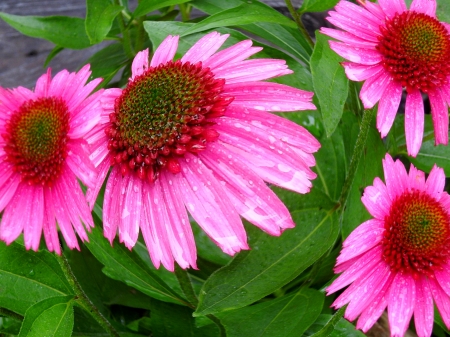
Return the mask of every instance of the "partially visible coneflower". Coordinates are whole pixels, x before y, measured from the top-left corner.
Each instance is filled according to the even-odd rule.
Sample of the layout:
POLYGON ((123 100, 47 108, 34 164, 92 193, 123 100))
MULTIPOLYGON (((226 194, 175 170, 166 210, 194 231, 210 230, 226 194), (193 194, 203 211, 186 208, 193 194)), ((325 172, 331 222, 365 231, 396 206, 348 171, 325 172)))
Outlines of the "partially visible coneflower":
POLYGON ((183 268, 196 267, 196 249, 187 211, 222 250, 231 255, 248 248, 245 231, 240 216, 272 235, 280 235, 283 229, 292 228, 294 224, 288 210, 264 181, 302 193, 308 192, 316 175, 309 168, 316 164, 313 155, 321 145, 306 129, 269 112, 315 109, 311 101, 313 94, 289 86, 262 81, 271 78, 292 73, 287 67, 284 60, 247 58, 261 50, 248 39, 218 52, 228 36, 213 32, 203 37, 179 60, 173 61, 178 45, 178 36, 168 36, 155 51, 150 62, 147 49, 137 54, 132 65, 132 75, 126 88, 108 90, 103 97, 104 111, 100 125, 93 130, 90 140, 93 150, 92 158, 100 173, 95 189, 87 192, 92 206, 111 165, 111 172, 106 185, 103 208, 104 234, 112 243, 118 229, 120 241, 131 249, 135 244, 141 231, 154 265, 173 270, 175 261, 183 268))
POLYGON ((335 271, 342 274, 327 288, 328 295, 350 285, 332 304, 337 309, 349 303, 344 316, 351 321, 359 317, 356 327, 365 332, 371 328, 387 307, 391 336, 403 337, 413 314, 418 337, 430 337, 433 329, 434 303, 435 303, 446 326, 450 329, 450 214, 450 196, 444 191, 445 175, 443 170, 435 166, 426 180, 424 172, 417 170, 412 164, 408 175, 403 164, 399 160, 395 161, 387 154, 383 164, 386 184, 376 177, 372 186, 366 187, 362 200, 367 209, 374 218, 365 222, 353 231, 343 244, 343 248, 337 260, 335 271))
POLYGON ((378 101, 377 127, 383 138, 387 135, 394 121, 401 100, 403 89, 406 89, 405 131, 408 155, 415 157, 419 151, 422 143, 424 124, 424 106, 422 94, 427 94, 430 101, 435 134, 435 144, 448 144, 448 107, 450 103, 450 25, 436 19, 436 0, 413 0, 409 10, 406 6, 404 0, 379 0, 377 4, 367 1, 359 0, 361 7, 346 0, 341 0, 330 14, 328 21, 343 30, 322 28, 321 32, 342 42, 330 41, 330 46, 336 53, 350 61, 343 63, 348 78, 355 81, 365 81, 360 92, 360 97, 366 109, 372 108, 378 101))
POLYGON ((49 250, 61 253, 56 221, 68 247, 79 249, 75 231, 83 241, 88 239, 85 229, 93 226, 91 213, 77 178, 88 186, 93 186, 96 175, 95 168, 89 159, 88 143, 83 138, 100 120, 101 107, 100 102, 101 92, 91 94, 102 79, 96 79, 86 84, 91 73, 88 64, 77 73, 70 73, 64 69, 52 79, 50 70, 39 78, 34 91, 21 87, 10 89, 0 88, 0 211, 3 211, 0 227, 0 239, 9 244, 23 232, 26 249, 38 250, 42 231, 49 250))

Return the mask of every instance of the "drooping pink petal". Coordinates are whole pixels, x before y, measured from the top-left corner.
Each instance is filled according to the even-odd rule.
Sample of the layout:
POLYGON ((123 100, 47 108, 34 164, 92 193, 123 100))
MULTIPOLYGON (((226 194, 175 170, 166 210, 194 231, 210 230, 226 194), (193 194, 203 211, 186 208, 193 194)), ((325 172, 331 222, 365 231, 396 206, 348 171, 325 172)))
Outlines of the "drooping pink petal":
POLYGON ((448 296, 450 296, 450 272, 447 268, 443 268, 445 269, 435 271, 435 278, 438 283, 448 296))
POLYGON ((61 248, 58 236, 57 227, 55 220, 54 201, 53 203, 52 194, 47 187, 44 191, 44 209, 43 232, 44 236, 47 247, 51 252, 54 251, 58 254, 61 254, 61 248))
POLYGON ((435 136, 435 145, 443 144, 447 145, 448 143, 449 123, 448 108, 439 90, 435 90, 428 93, 429 99, 430 99, 432 119, 433 121, 435 136))
POLYGON ((142 180, 137 177, 131 176, 122 177, 121 192, 123 196, 122 213, 117 215, 120 217, 119 228, 119 237, 121 242, 124 242, 125 246, 130 249, 135 246, 139 233, 139 226, 141 218, 142 200, 142 180))
POLYGON ((22 196, 24 200, 22 201, 25 203, 27 199, 30 201, 28 205, 25 206, 23 212, 21 216, 28 217, 24 223, 23 234, 24 232, 24 241, 26 249, 32 249, 36 252, 38 250, 41 236, 44 218, 44 196, 43 187, 37 187, 31 188, 27 185, 28 191, 28 197, 24 195, 22 196))
POLYGON ((0 165, 0 211, 3 211, 15 194, 18 187, 20 183, 20 178, 17 174, 12 171, 12 167, 3 161, 0 165))
POLYGON ((329 41, 330 48, 342 57, 347 59, 352 62, 365 65, 375 65, 381 62, 383 58, 381 54, 377 51, 372 49, 366 48, 353 47, 353 46, 343 43, 333 41, 329 41))
POLYGON ((416 301, 416 286, 413 277, 409 275, 405 275, 401 273, 397 273, 392 283, 389 294, 388 303, 388 315, 391 333, 394 336, 403 336, 408 328, 411 318, 413 314, 416 301))
POLYGON ((450 329, 450 299, 449 294, 445 292, 437 281, 433 278, 429 278, 428 281, 433 297, 433 298, 440 313, 443 321, 448 329, 450 329))
POLYGON ((434 0, 413 0, 410 7, 410 10, 416 12, 423 13, 432 17, 436 17, 436 1, 434 0))
POLYGON ((388 133, 392 126, 399 107, 402 95, 402 86, 395 81, 391 81, 386 87, 380 99, 378 108, 377 117, 377 128, 382 136, 380 137, 385 137, 388 133))
POLYGON ((197 223, 220 248, 229 255, 233 255, 243 249, 248 249, 246 233, 239 216, 235 209, 230 206, 231 202, 222 186, 221 182, 215 178, 208 168, 204 166, 203 162, 197 158, 191 155, 186 157, 181 161, 182 169, 182 177, 178 175, 174 177, 174 184, 180 193, 187 209, 197 223))
POLYGON ((224 95, 229 95, 235 97, 231 104, 232 106, 237 105, 244 108, 251 108, 266 111, 294 111, 312 109, 316 109, 313 103, 309 102, 312 98, 312 93, 308 92, 285 85, 267 82, 245 82, 230 84, 224 86, 224 95))
POLYGON ((103 203, 103 227, 104 235, 110 242, 112 244, 118 229, 120 221, 121 211, 121 201, 123 193, 121 191, 121 186, 122 176, 119 168, 113 168, 109 176, 105 189, 105 196, 103 203))
POLYGON ((427 337, 431 335, 433 328, 433 322, 434 310, 432 293, 427 279, 423 277, 419 277, 415 282, 416 286, 416 297, 414 307, 414 318, 416 330, 419 337, 427 337))
POLYGON ((181 59, 182 62, 189 62, 193 64, 204 61, 214 54, 223 44, 229 36, 229 34, 222 35, 216 32, 211 32, 203 37, 194 44, 184 55, 181 59))
MULTIPOLYGON (((154 53, 150 62, 150 67, 156 67, 161 64, 164 64, 174 59, 178 46, 179 36, 168 35, 154 53)), ((148 59, 148 52, 147 54, 147 61, 148 59)))
POLYGON ((341 66, 344 66, 347 77, 351 80, 356 81, 363 81, 375 76, 379 76, 377 75, 384 70, 383 66, 378 64, 369 66, 367 65, 349 62, 343 62, 341 66))
MULTIPOLYGON (((385 91, 385 88, 390 85, 392 80, 390 76, 387 72, 383 71, 377 75, 372 77, 365 81, 361 89, 360 93, 360 97, 363 103, 365 109, 371 109, 382 97, 385 91)), ((392 108, 392 105, 387 104, 386 107, 392 108)))
POLYGON ((103 161, 97 169, 97 175, 93 186, 87 190, 86 195, 86 200, 90 206, 90 209, 93 210, 98 194, 109 171, 110 165, 111 164, 107 161, 103 161))
POLYGON ((141 51, 137 53, 137 54, 133 60, 131 68, 132 72, 131 80, 132 80, 136 77, 142 75, 149 67, 149 52, 148 48, 146 49, 141 51))
POLYGON ((69 148, 68 153, 66 160, 67 164, 72 171, 85 185, 90 187, 95 185, 96 175, 96 170, 93 164, 89 159, 89 153, 88 144, 83 140, 78 140, 77 142, 73 141, 69 141, 68 148, 69 148))
POLYGON ((78 104, 76 109, 73 112, 72 117, 70 121, 71 128, 68 134, 69 138, 80 138, 87 134, 91 130, 100 122, 102 109, 101 109, 100 98, 102 94, 103 90, 100 90, 78 104))
POLYGON ((30 195, 28 186, 25 184, 20 184, 18 187, 14 196, 8 204, 3 213, 0 225, 0 239, 8 244, 12 242, 20 235, 23 230, 25 223, 29 218, 31 214, 30 213, 33 201, 30 195))
POLYGON ((415 157, 418 153, 420 149, 422 143, 424 126, 424 107, 422 98, 421 94, 419 90, 415 90, 407 94, 406 98, 405 117, 405 133, 406 141, 407 145, 408 155, 415 157))

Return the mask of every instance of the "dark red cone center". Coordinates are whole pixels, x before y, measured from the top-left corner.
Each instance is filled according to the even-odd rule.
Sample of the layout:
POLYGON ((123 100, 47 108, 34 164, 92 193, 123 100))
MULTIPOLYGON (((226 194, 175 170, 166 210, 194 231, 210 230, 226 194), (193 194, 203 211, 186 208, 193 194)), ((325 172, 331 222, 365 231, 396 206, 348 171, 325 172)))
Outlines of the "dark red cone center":
POLYGON ((384 68, 399 82, 410 91, 418 89, 425 93, 430 91, 447 83, 447 78, 450 74, 450 36, 445 26, 436 19, 425 14, 412 11, 408 11, 398 15, 386 22, 385 26, 381 28, 382 35, 377 48, 384 57, 383 64, 384 68))
POLYGON ((196 64, 184 63, 177 61, 164 64, 154 68, 150 68, 143 74, 134 78, 116 101, 114 113, 110 114, 110 125, 105 131, 109 139, 108 147, 112 165, 120 165, 122 174, 135 173, 142 179, 154 182, 162 168, 166 168, 173 173, 179 173, 181 169, 178 159, 187 152, 196 153, 204 150, 209 142, 215 141, 220 134, 213 128, 214 124, 210 119, 222 116, 226 108, 234 98, 221 96, 225 79, 214 79, 214 74, 207 68, 202 68, 201 63, 196 64))
POLYGON ((46 97, 32 101, 28 101, 23 104, 18 111, 14 112, 6 125, 6 133, 2 135, 6 143, 5 150, 7 156, 7 160, 13 165, 14 170, 20 174, 23 180, 30 184, 40 184, 46 186, 51 186, 55 180, 59 177, 67 154, 67 146, 69 127, 69 113, 65 102, 58 98, 50 97, 46 97))
POLYGON ((414 275, 423 274, 432 275, 433 270, 440 268, 445 264, 450 255, 450 250, 448 249, 450 242, 450 226, 449 215, 439 202, 424 192, 415 190, 405 193, 398 197, 392 204, 389 215, 385 220, 385 234, 382 242, 383 250, 383 258, 389 264, 393 270, 410 273, 414 275))

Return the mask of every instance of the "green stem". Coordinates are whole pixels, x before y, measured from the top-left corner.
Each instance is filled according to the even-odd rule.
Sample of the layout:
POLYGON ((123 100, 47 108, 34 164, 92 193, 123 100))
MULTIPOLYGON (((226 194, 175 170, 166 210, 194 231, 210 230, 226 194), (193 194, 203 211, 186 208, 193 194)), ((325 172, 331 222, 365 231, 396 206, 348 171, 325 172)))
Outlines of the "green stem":
POLYGON ((101 314, 97 308, 87 296, 81 287, 75 276, 72 271, 67 259, 66 258, 63 253, 61 255, 55 254, 55 256, 65 276, 72 288, 75 294, 77 299, 77 303, 90 313, 93 318, 101 325, 103 329, 109 333, 113 337, 120 337, 118 333, 105 317, 101 314))
POLYGON ((135 49, 136 53, 142 50, 144 45, 145 39, 146 38, 145 31, 143 26, 144 18, 142 17, 137 19, 137 32, 136 36, 135 49))
POLYGON ((8 317, 21 321, 25 318, 23 316, 14 312, 4 308, 0 308, 0 316, 7 317, 8 317))
POLYGON ((347 200, 349 192, 356 174, 357 169, 368 137, 368 133, 375 109, 370 109, 368 110, 364 110, 359 133, 356 142, 353 154, 348 172, 341 194, 339 201, 339 208, 343 209, 347 200))
MULTIPOLYGON (((195 310, 198 304, 198 299, 192 286, 191 280, 189 275, 187 271, 176 265, 175 270, 175 275, 186 298, 189 303, 191 308, 195 310)), ((218 326, 220 333, 220 337, 226 337, 226 332, 224 327, 216 316, 212 315, 205 315, 218 326)))
MULTIPOLYGON (((133 51, 132 45, 129 33, 127 29, 126 28, 124 16, 124 12, 122 9, 122 11, 117 17, 119 25, 120 30, 122 34, 122 38, 124 50, 127 56, 131 58, 135 55, 133 51)), ((122 5, 120 1, 121 0, 116 0, 113 2, 117 5, 122 5)))
POLYGON ((292 4, 291 0, 285 0, 285 2, 288 8, 291 15, 296 23, 299 30, 305 38, 312 48, 313 46, 314 48, 314 43, 305 28, 302 21, 301 20, 301 14, 295 11, 295 10, 292 4))
POLYGON ((179 4, 179 6, 182 18, 182 22, 186 22, 190 20, 190 14, 192 6, 190 4, 186 4, 182 3, 183 4, 179 4))

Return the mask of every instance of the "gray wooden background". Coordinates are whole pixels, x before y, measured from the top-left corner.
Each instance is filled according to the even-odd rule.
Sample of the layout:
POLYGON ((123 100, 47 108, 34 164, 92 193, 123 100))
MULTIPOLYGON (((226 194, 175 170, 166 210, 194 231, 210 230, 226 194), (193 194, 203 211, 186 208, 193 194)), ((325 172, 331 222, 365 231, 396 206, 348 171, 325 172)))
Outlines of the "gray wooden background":
MULTIPOLYGON (((0 86, 10 88, 20 86, 32 88, 36 80, 45 70, 43 66, 45 59, 54 46, 53 44, 44 40, 23 36, 0 19, 0 86)), ((17 15, 36 15, 40 16, 57 15, 64 15, 80 17, 84 17, 86 12, 84 0, 0 0, 0 11, 17 15)), ((64 50, 51 61, 49 66, 53 69, 53 73, 65 68, 74 72, 82 62, 101 48, 100 44, 84 50, 64 50)), ((323 21, 323 16, 317 16, 313 17, 305 15, 306 23, 312 30, 323 21)), ((284 13, 288 13, 283 0, 264 0, 263 1, 284 13)), ((294 6, 299 7, 302 0, 293 0, 294 6)), ((135 7, 137 0, 129 0, 131 8, 135 7)))

